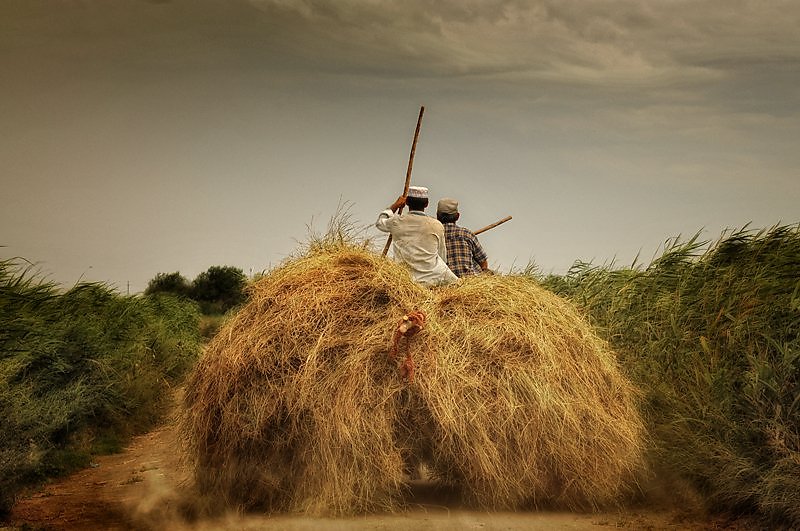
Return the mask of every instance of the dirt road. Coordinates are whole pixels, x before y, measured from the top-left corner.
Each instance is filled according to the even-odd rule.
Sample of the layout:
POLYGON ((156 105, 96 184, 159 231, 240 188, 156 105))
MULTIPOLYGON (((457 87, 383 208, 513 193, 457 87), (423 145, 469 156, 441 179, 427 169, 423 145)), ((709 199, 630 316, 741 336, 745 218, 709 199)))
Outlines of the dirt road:
POLYGON ((679 520, 674 513, 630 510, 611 513, 589 514, 542 512, 511 513, 474 511, 458 507, 445 493, 437 491, 432 485, 416 485, 410 510, 397 514, 384 514, 347 518, 312 518, 300 515, 229 514, 218 518, 187 521, 181 508, 189 490, 190 477, 186 468, 181 462, 174 423, 169 424, 135 439, 122 454, 99 457, 91 467, 43 487, 40 491, 19 501, 12 511, 11 526, 37 529, 72 530, 173 530, 246 530, 269 529, 386 530, 428 529, 433 530, 491 529, 518 530, 526 529, 559 530, 643 529, 648 530, 734 528, 716 523, 679 520))

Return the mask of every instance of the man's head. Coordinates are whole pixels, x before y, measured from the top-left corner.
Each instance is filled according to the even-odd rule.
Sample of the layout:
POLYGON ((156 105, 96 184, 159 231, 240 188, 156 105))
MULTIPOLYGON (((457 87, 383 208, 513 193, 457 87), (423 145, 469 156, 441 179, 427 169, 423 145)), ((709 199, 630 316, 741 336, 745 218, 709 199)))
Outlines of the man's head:
POLYGON ((442 223, 453 223, 459 219, 460 215, 458 208, 458 201, 451 198, 443 198, 438 202, 437 209, 437 219, 442 223))
POLYGON ((406 203, 410 211, 424 211, 427 206, 429 201, 428 196, 428 188, 416 186, 409 186, 406 203))

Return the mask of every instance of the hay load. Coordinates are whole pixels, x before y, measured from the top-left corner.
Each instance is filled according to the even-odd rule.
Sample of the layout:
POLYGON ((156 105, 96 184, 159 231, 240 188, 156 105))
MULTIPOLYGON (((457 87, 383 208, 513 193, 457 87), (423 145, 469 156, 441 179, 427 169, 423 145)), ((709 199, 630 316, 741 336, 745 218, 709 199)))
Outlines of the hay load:
POLYGON ((419 368, 417 390, 435 428, 429 435, 437 462, 433 470, 462 486, 468 498, 481 507, 506 508, 551 505, 589 509, 615 500, 641 463, 644 429, 634 401, 635 390, 618 371, 615 358, 570 304, 527 278, 495 276, 470 277, 463 285, 438 292, 436 302, 437 329, 428 330, 438 340, 431 368, 419 368))
POLYGON ((269 510, 340 514, 397 509, 407 490, 407 463, 425 462, 433 477, 459 487, 467 500, 483 508, 516 508, 546 504, 589 508, 615 499, 641 464, 643 428, 633 401, 634 391, 618 370, 613 356, 569 304, 527 279, 501 276, 472 278, 454 287, 429 290, 415 284, 402 266, 354 245, 325 243, 312 248, 306 256, 288 262, 253 285, 250 302, 225 325, 209 345, 186 387, 182 427, 199 489, 232 505, 269 510), (404 378, 388 355, 401 317, 417 309, 426 315, 425 327, 407 342, 414 373, 404 378))

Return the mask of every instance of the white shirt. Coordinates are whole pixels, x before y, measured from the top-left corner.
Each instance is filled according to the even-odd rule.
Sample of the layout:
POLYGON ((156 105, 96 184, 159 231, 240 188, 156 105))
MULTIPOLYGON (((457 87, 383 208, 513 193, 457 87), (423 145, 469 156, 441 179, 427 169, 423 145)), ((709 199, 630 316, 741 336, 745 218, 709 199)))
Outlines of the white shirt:
POLYGON ((443 225, 437 220, 417 211, 412 211, 399 215, 387 209, 380 213, 375 225, 380 231, 392 234, 394 257, 409 267, 414 280, 426 286, 446 285, 457 281, 458 277, 448 268, 446 260, 446 249, 443 225))

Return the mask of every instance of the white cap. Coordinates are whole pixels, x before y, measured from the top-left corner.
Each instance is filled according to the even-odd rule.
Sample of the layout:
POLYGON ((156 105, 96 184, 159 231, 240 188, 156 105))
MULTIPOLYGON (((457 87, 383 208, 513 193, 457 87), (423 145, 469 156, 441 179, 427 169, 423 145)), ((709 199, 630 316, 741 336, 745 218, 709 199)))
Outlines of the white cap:
POLYGON ((409 186, 407 197, 412 197, 426 199, 428 198, 428 188, 424 187, 416 186, 409 186))

